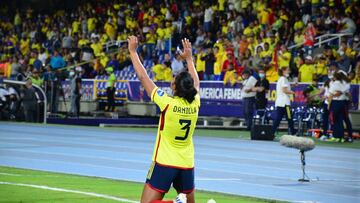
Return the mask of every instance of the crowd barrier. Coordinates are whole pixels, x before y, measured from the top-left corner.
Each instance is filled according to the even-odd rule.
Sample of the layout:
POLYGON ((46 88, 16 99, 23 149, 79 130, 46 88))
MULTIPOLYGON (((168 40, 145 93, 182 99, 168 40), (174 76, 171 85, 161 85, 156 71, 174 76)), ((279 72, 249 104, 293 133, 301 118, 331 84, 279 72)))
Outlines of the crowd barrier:
MULTIPOLYGON (((202 81, 200 90, 201 104, 199 114, 202 116, 211 116, 234 117, 242 117, 243 113, 240 85, 230 86, 225 85, 221 82, 211 81, 202 81)), ((127 101, 141 101, 148 102, 151 100, 144 90, 139 81, 120 80, 115 83, 116 89, 115 98, 118 103, 123 103, 127 101)), ((97 80, 85 79, 82 83, 82 93, 83 91, 82 101, 95 101, 106 102, 106 80, 97 80)), ((303 95, 303 91, 309 84, 305 83, 301 83, 291 89, 295 91, 295 95, 291 97, 292 107, 297 107, 306 105, 306 100, 303 95)), ((352 110, 359 110, 359 85, 351 85, 352 103, 353 103, 352 110)), ((269 105, 273 105, 276 97, 276 83, 272 83, 270 86, 270 90, 268 95, 269 105)), ((171 94, 170 83, 166 82, 157 82, 156 84, 165 91, 171 94)), ((64 81, 62 85, 67 99, 70 92, 70 81, 64 81)))

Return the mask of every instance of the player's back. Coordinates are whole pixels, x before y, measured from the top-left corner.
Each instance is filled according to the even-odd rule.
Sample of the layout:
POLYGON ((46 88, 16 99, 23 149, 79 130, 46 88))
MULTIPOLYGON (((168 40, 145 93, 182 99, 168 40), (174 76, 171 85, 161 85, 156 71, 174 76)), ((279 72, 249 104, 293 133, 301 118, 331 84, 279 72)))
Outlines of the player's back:
POLYGON ((185 168, 193 168, 194 164, 194 149, 192 136, 196 125, 200 103, 199 95, 195 95, 195 100, 190 103, 185 99, 177 96, 173 97, 168 96, 166 93, 159 89, 153 92, 152 97, 153 101, 159 106, 161 112, 156 143, 154 150, 153 160, 157 163, 174 167, 185 168))

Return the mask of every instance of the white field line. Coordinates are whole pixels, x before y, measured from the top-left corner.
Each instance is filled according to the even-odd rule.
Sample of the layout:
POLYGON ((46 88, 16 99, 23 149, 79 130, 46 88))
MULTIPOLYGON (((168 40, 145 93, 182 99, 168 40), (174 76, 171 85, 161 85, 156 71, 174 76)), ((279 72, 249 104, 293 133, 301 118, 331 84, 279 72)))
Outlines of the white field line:
POLYGON ((24 175, 18 174, 6 173, 0 172, 0 175, 13 176, 22 176, 24 175))
POLYGON ((61 188, 50 187, 42 185, 25 184, 21 183, 8 182, 4 182, 0 181, 0 185, 11 185, 20 186, 29 187, 47 190, 57 191, 62 192, 79 194, 96 197, 113 200, 122 202, 131 203, 139 203, 139 202, 123 198, 118 198, 118 197, 101 194, 90 192, 86 192, 74 190, 65 189, 61 188))

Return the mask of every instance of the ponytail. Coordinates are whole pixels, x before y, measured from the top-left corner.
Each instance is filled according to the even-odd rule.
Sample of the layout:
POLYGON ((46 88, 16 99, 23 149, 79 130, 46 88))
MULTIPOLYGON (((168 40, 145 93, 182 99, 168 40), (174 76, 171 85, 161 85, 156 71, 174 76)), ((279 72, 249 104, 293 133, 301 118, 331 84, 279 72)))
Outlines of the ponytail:
POLYGON ((194 86, 194 81, 192 77, 189 73, 184 71, 185 72, 182 72, 175 77, 175 87, 176 87, 174 95, 185 99, 190 103, 191 103, 195 100, 195 96, 197 93, 197 91, 194 86))

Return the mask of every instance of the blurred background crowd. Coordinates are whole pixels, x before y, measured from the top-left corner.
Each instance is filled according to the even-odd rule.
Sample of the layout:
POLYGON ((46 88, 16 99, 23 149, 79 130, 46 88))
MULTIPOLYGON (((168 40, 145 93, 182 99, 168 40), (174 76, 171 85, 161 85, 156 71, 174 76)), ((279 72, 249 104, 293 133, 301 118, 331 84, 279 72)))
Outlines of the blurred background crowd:
MULTIPOLYGON (((36 8, 30 4, 21 4, 17 1, 0 1, 0 75, 6 78, 22 81, 27 80, 45 90, 51 112, 57 112, 58 101, 61 96, 61 81, 71 79, 72 111, 77 115, 81 90, 81 79, 108 79, 106 86, 114 88, 115 80, 132 80, 136 78, 127 50, 126 40, 128 35, 137 35, 140 40, 139 53, 148 72, 155 81, 171 81, 175 75, 186 69, 186 65, 178 53, 181 39, 188 38, 193 45, 196 67, 201 80, 223 81, 225 85, 234 85, 243 80, 243 71, 254 76, 257 80, 265 78, 270 82, 275 82, 279 79, 278 70, 283 67, 289 67, 291 81, 314 83, 327 81, 338 70, 342 70, 350 83, 360 84, 359 40, 360 8, 357 0, 215 0, 204 1, 196 0, 144 0, 140 1, 118 0, 111 1, 95 0, 74 2, 53 0, 54 6, 36 8)), ((107 96, 111 104, 108 109, 114 106, 114 89, 107 89, 107 96)), ((23 97, 24 93, 17 96, 23 97)))
POLYGON ((142 46, 138 49, 144 60, 150 60, 154 79, 170 81, 173 75, 185 68, 176 53, 182 38, 189 38, 195 47, 196 64, 201 80, 219 80, 234 84, 240 77, 242 70, 248 68, 253 70, 264 69, 269 82, 274 82, 278 79, 277 69, 282 66, 290 66, 293 77, 297 77, 300 82, 311 82, 315 76, 318 81, 325 81, 329 72, 329 67, 332 63, 349 74, 353 83, 359 83, 359 25, 360 21, 358 1, 344 0, 303 0, 299 1, 261 0, 252 1, 244 0, 214 0, 210 1, 188 0, 181 1, 163 0, 132 1, 116 0, 114 1, 90 1, 75 8, 48 11, 44 10, 37 11, 31 8, 15 8, 5 4, 1 9, 0 28, 0 68, 4 76, 19 80, 29 77, 36 77, 38 71, 42 80, 51 80, 48 73, 66 67, 68 71, 72 67, 81 66, 81 78, 93 78, 98 75, 106 75, 105 69, 111 66, 114 71, 120 71, 130 65, 126 47, 123 43, 129 34, 136 34, 141 40, 142 46), (345 33, 350 35, 341 38, 341 42, 333 41, 323 45, 320 51, 315 49, 316 37, 332 33, 345 33), (118 49, 109 53, 106 46, 117 40, 118 49))

